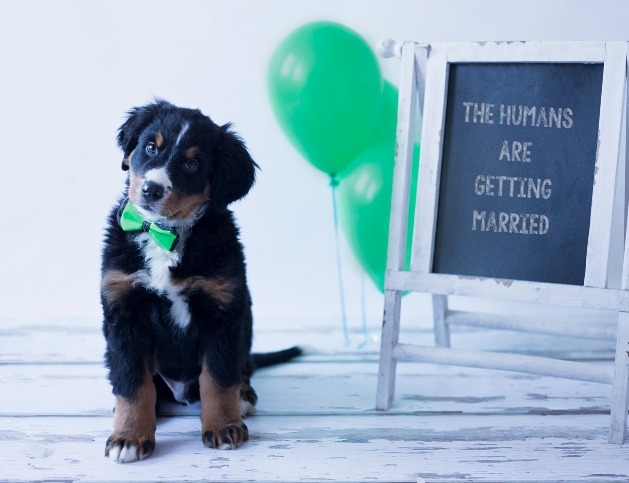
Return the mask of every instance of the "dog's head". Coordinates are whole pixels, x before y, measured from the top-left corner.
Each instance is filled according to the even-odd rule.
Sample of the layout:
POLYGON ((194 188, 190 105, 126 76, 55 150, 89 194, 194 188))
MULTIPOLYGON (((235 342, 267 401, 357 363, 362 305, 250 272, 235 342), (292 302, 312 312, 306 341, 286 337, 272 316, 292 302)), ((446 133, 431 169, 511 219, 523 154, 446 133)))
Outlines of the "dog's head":
POLYGON ((177 224, 192 219, 201 207, 208 205, 217 210, 224 210, 232 202, 245 196, 254 183, 257 165, 249 155, 242 140, 230 130, 230 125, 219 126, 198 110, 177 107, 163 100, 157 100, 150 104, 132 109, 118 133, 118 143, 124 154, 122 169, 129 170, 129 199, 152 221, 161 221, 177 224))

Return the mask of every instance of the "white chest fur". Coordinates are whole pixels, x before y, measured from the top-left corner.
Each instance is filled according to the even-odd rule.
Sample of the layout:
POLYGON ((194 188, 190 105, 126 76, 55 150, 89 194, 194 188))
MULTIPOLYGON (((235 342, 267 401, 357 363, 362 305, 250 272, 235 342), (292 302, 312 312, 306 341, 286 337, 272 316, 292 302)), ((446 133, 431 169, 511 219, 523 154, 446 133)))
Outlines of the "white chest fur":
POLYGON ((165 296, 171 301, 172 305, 170 311, 172 322, 180 328, 184 329, 190 324, 191 316, 186 298, 180 294, 180 288, 173 283, 170 269, 175 266, 180 262, 181 254, 175 251, 169 252, 157 245, 148 233, 143 233, 139 235, 137 240, 143 251, 148 271, 145 284, 149 288, 160 294, 165 296))

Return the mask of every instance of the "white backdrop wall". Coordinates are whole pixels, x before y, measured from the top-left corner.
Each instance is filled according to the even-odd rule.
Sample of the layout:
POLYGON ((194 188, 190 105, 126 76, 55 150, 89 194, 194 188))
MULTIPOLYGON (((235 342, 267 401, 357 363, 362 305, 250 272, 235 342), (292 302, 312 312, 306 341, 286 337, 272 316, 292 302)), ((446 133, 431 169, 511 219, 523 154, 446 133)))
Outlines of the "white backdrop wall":
MULTIPOLYGON (((310 21, 333 20, 352 28, 373 46, 384 37, 407 40, 629 40, 629 1, 529 0, 523 3, 500 0, 319 0, 311 3, 286 0, 170 0, 0 0, 0 220, 1 226, 0 317, 22 318, 59 317, 99 317, 99 259, 103 220, 122 188, 121 156, 115 144, 115 133, 128 109, 159 96, 181 105, 200 108, 218 123, 232 122, 262 168, 255 188, 244 201, 234 205, 245 245, 256 316, 261 320, 304 319, 338 320, 340 314, 330 191, 326 176, 312 168, 289 143, 273 116, 267 94, 267 66, 274 49, 293 30, 310 21)), ((381 318, 382 296, 363 275, 344 241, 342 251, 348 314, 353 325, 362 316, 361 283, 365 283, 365 310, 370 326, 377 327, 381 318)), ((398 86, 398 61, 380 59, 383 76, 398 86)), ((418 314, 429 313, 428 298, 417 296, 411 303, 418 314)))

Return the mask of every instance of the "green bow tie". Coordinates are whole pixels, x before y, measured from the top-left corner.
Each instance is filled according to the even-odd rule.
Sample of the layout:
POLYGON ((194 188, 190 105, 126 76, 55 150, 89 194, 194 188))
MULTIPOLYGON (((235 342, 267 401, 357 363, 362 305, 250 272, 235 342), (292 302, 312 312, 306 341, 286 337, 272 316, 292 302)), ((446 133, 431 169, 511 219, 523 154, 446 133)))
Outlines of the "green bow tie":
POLYGON ((143 231, 148 232, 158 245, 168 251, 172 251, 179 240, 179 236, 176 230, 163 228, 157 223, 148 222, 144 220, 138 210, 126 199, 121 206, 121 209, 118 214, 118 220, 121 227, 125 232, 143 231))

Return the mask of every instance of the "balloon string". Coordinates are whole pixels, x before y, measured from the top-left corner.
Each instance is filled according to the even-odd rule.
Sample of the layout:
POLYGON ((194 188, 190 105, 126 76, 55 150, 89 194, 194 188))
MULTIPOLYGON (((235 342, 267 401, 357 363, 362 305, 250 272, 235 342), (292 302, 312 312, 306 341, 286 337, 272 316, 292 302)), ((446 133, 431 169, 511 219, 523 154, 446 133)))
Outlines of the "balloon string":
POLYGON ((339 224, 338 217, 337 196, 336 189, 338 185, 338 181, 334 175, 331 175, 330 185, 332 189, 333 218, 334 222, 334 228, 336 251, 336 255, 338 279, 342 321, 343 333, 345 344, 349 344, 350 341, 348 333, 344 288, 343 281, 343 276, 341 259, 340 246, 339 224))
POLYGON ((365 278, 364 273, 361 273, 360 285, 361 293, 360 291, 361 299, 361 307, 362 325, 363 341, 359 344, 358 348, 362 348, 367 345, 368 341, 368 334, 366 318, 366 308, 365 285, 365 278))

